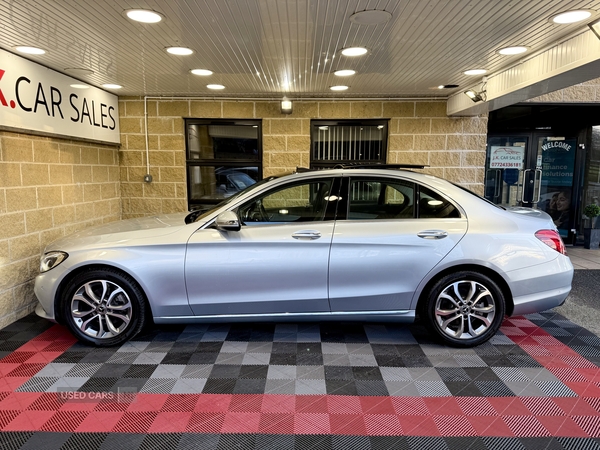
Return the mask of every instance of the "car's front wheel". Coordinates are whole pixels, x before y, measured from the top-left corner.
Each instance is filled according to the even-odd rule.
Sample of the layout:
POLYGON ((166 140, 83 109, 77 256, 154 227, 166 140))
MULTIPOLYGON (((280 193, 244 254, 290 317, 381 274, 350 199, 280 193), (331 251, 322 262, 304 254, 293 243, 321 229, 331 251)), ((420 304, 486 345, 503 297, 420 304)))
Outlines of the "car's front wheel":
POLYGON ((120 344, 135 336, 141 329, 146 318, 146 304, 144 295, 137 283, 129 276, 116 270, 110 269, 95 269, 79 273, 69 283, 63 293, 61 305, 64 321, 73 334, 82 341, 97 346, 110 346, 120 344))
POLYGON ((470 347, 478 345, 490 339, 498 330, 504 317, 505 311, 505 300, 502 291, 492 279, 480 273, 468 271, 462 271, 445 276, 437 281, 430 290, 427 297, 425 307, 425 321, 428 327, 448 345, 463 347, 470 347))

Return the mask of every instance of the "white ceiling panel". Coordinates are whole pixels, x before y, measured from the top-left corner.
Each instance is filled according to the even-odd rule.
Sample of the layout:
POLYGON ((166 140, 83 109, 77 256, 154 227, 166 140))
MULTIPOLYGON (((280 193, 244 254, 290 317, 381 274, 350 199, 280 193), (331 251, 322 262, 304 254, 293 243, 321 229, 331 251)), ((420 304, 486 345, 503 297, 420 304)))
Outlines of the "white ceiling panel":
POLYGON ((495 52, 504 46, 521 45, 529 47, 527 55, 545 49, 567 37, 587 30, 587 24, 600 15, 600 0, 215 0, 4 0, 0 5, 0 47, 12 52, 17 45, 37 46, 46 50, 46 54, 27 58, 62 72, 68 68, 92 69, 93 74, 78 78, 97 87, 104 83, 116 83, 123 86, 118 95, 244 97, 263 98, 287 96, 293 98, 351 97, 362 98, 445 97, 473 84, 476 80, 463 74, 466 69, 485 68, 491 73, 498 72, 519 62, 524 56, 503 57, 495 52), (573 9, 591 9, 593 17, 580 24, 556 25, 548 20, 553 14, 573 9), (145 7, 161 13, 165 18, 158 24, 140 24, 125 18, 124 10, 145 7), (349 20, 353 14, 365 10, 387 11, 393 16, 386 24, 360 25, 349 20), (370 51, 364 56, 352 58, 341 55, 340 49, 352 46, 364 46, 370 51), (195 50, 191 56, 172 56, 164 50, 170 46, 185 46, 195 50), (194 68, 211 69, 214 75, 202 78, 189 73, 194 68), (349 77, 336 77, 333 72, 339 69, 355 69, 357 74, 349 77), (444 91, 431 88, 442 84, 459 84, 459 88, 444 91), (333 93, 328 87, 347 83, 348 91, 333 93), (212 91, 206 88, 208 83, 225 85, 224 91, 212 91))

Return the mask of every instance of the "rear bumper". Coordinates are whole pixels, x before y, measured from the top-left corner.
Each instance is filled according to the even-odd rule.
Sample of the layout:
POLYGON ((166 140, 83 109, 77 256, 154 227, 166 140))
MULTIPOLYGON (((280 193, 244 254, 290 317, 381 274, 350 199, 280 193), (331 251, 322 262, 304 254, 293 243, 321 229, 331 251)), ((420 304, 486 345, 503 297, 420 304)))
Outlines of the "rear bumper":
POLYGON ((521 269, 507 273, 513 296, 514 308, 511 315, 520 315, 544 311, 562 305, 570 293, 573 276, 573 267, 569 258, 560 254, 555 260, 525 269, 521 269))

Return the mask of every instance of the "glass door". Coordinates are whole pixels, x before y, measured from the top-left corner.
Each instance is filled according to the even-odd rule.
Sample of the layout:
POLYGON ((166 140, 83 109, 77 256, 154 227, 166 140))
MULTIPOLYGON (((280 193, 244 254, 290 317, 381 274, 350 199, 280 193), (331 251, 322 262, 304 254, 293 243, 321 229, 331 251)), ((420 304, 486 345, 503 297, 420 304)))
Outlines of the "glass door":
POLYGON ((536 168, 541 169, 541 179, 536 207, 548 213, 553 219, 561 235, 565 238, 574 227, 573 216, 574 208, 570 207, 575 203, 574 190, 576 149, 577 147, 575 138, 543 136, 536 136, 537 143, 536 168))
POLYGON ((492 202, 507 207, 523 206, 543 210, 552 217, 561 235, 566 238, 573 227, 573 215, 571 206, 574 202, 574 180, 577 143, 576 138, 543 135, 539 133, 488 137, 485 182, 485 197, 492 202))
POLYGON ((515 136, 488 137, 486 161, 485 188, 485 197, 494 203, 504 206, 521 206, 525 203, 530 205, 533 199, 533 191, 528 187, 533 178, 528 162, 528 154, 529 136, 515 136))

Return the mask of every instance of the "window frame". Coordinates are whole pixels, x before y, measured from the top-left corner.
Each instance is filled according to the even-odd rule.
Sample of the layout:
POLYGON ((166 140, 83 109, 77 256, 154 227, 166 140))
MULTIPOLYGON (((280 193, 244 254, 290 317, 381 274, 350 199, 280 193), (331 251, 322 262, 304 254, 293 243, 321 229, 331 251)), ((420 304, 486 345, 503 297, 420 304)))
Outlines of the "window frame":
POLYGON ((311 139, 310 154, 310 168, 318 170, 322 169, 333 168, 340 165, 350 165, 362 162, 366 164, 376 164, 378 163, 385 164, 387 160, 388 148, 389 119, 355 119, 333 120, 321 120, 313 119, 310 124, 310 135, 311 139), (352 159, 320 160, 314 160, 317 142, 314 138, 315 131, 320 127, 325 126, 378 126, 383 125, 382 134, 382 139, 381 143, 382 149, 379 159, 360 160, 352 159))
POLYGON ((185 136, 185 152, 186 192, 187 196, 188 210, 203 209, 206 207, 212 207, 222 202, 223 198, 207 199, 192 199, 192 181, 190 175, 190 167, 224 167, 228 168, 257 167, 258 171, 258 180, 263 179, 263 156, 262 133, 262 120, 258 119, 210 119, 184 118, 185 136), (208 126, 212 125, 229 126, 257 126, 257 153, 256 158, 249 158, 239 159, 235 158, 221 159, 190 159, 189 125, 203 125, 208 126))
POLYGON ((343 177, 341 188, 341 200, 338 205, 336 217, 336 220, 354 221, 358 222, 361 220, 382 221, 427 220, 451 220, 464 219, 465 215, 464 210, 453 200, 446 195, 431 187, 410 179, 392 177, 383 175, 376 175, 359 174, 355 175, 350 175, 343 177), (413 217, 383 218, 385 219, 348 219, 350 210, 350 200, 349 202, 351 184, 353 180, 370 181, 388 182, 388 184, 392 184, 400 182, 412 184, 414 186, 413 193, 413 217), (452 205, 457 212, 458 217, 421 217, 420 205, 421 195, 421 188, 424 188, 440 196, 448 203, 452 205))
POLYGON ((325 176, 317 178, 309 178, 301 180, 295 180, 273 187, 267 191, 255 196, 239 205, 235 209, 236 213, 240 218, 242 226, 273 226, 306 224, 331 221, 336 220, 337 210, 338 210, 339 200, 331 201, 327 202, 320 219, 307 221, 285 221, 281 222, 259 221, 254 222, 250 221, 246 221, 241 217, 243 209, 260 200, 261 202, 264 198, 281 191, 299 186, 326 182, 330 184, 328 196, 339 196, 340 189, 343 179, 341 176, 325 176))

